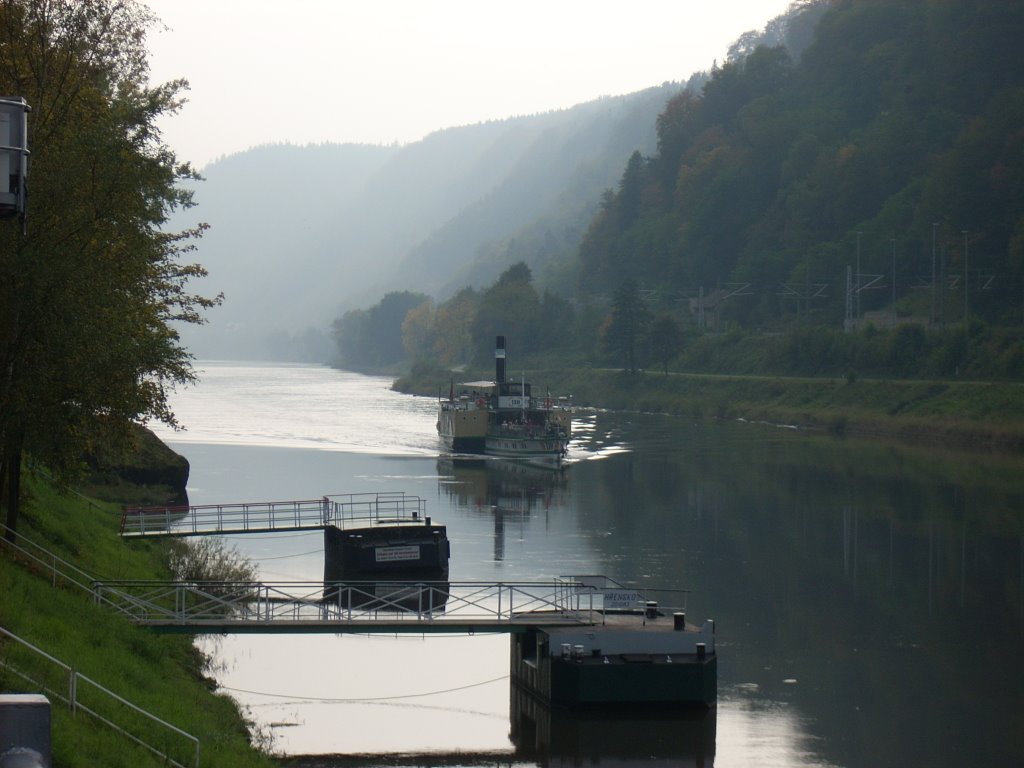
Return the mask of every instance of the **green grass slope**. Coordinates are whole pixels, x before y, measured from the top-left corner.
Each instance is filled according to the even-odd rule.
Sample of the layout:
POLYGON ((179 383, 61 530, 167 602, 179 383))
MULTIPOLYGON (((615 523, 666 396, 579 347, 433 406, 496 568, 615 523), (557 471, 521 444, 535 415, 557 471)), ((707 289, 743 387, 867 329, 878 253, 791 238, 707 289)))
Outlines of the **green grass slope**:
MULTIPOLYGON (((274 762, 251 745, 246 725, 233 700, 214 692, 212 681, 204 676, 204 660, 186 636, 162 635, 132 625, 108 609, 92 604, 87 593, 57 579, 44 567, 13 556, 10 547, 0 546, 0 625, 132 703, 201 740, 201 766, 272 766, 274 762)), ((170 579, 161 542, 123 543, 118 536, 118 513, 115 507, 59 494, 49 483, 26 472, 27 497, 18 532, 98 579, 170 579)), ((82 712, 73 713, 52 697, 54 766, 135 768, 164 765, 161 759, 82 712)), ((156 747, 166 748, 174 759, 190 766, 196 753, 193 745, 168 729, 155 727, 129 709, 97 694, 89 685, 79 685, 79 700, 114 720, 156 747)), ((58 691, 67 692, 67 674, 45 663, 13 642, 0 637, 0 661, 10 663, 58 691)), ((0 667, 0 690, 7 692, 34 692, 38 691, 6 669, 0 667)))

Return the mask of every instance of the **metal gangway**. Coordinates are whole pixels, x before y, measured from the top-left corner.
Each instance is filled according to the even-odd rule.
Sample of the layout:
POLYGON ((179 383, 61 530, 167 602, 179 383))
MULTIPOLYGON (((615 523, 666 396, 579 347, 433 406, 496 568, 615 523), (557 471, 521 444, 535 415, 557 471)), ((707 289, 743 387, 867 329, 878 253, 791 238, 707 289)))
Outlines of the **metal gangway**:
POLYGON ((89 595, 93 602, 126 617, 129 621, 158 630, 196 634, 215 633, 455 633, 460 634, 521 632, 543 627, 604 624, 610 614, 640 612, 656 598, 663 613, 686 610, 688 591, 626 587, 605 576, 565 576, 549 581, 525 582, 374 581, 242 582, 223 581, 194 583, 167 581, 133 581, 105 579, 90 575, 20 534, 15 545, 2 535, 10 531, 0 523, 0 547, 9 547, 57 587, 70 588, 89 595))
MULTIPOLYGON (((93 590, 96 601, 117 610, 134 623, 164 631, 196 634, 215 633, 518 633, 542 627, 595 625, 605 623, 605 593, 591 582, 565 577, 548 582, 421 582, 399 581, 349 582, 215 582, 94 581, 93 590)), ((636 609, 641 609, 647 593, 637 593, 636 609)))
POLYGON ((125 508, 122 514, 120 532, 124 538, 282 532, 321 529, 331 525, 340 528, 428 523, 425 499, 399 491, 326 495, 318 499, 220 504, 193 506, 156 506, 125 508))

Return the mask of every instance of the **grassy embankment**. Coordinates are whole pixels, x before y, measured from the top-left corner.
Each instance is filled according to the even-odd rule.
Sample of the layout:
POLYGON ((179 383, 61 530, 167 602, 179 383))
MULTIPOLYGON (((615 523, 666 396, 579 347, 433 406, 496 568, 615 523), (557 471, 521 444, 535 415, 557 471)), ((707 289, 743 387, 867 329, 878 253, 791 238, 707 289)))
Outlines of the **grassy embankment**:
MULTIPOLYGON (((571 393, 575 405, 621 410, 667 413, 701 419, 743 419, 793 425, 841 434, 892 438, 914 442, 940 440, 959 447, 1003 451, 1024 450, 1024 384, 1009 382, 933 381, 721 375, 645 372, 630 377, 619 371, 596 369, 526 369, 525 378, 534 384, 534 392, 571 393)), ((396 390, 431 395, 447 391, 450 380, 448 372, 419 373, 396 381, 396 390)), ((474 373, 459 374, 456 380, 472 380, 474 373)), ((480 371, 479 378, 487 378, 492 374, 480 371)))
MULTIPOLYGON (((212 683, 204 674, 204 661, 187 636, 158 634, 132 625, 109 609, 91 604, 88 594, 58 580, 55 587, 51 573, 39 566, 13 560, 10 548, 0 545, 0 625, 112 691, 201 740, 202 766, 270 766, 275 763, 250 745, 245 722, 231 699, 214 693, 212 683)), ((148 541, 126 544, 119 539, 117 507, 59 494, 49 483, 27 471, 24 476, 28 493, 18 532, 98 579, 169 579, 164 543, 148 541)), ((72 714, 67 707, 51 698, 53 709, 53 766, 137 768, 164 764, 152 754, 83 713, 72 714)), ((167 745, 175 759, 191 764, 195 748, 166 730, 142 723, 126 709, 117 708, 119 722, 136 724, 130 729, 153 746, 167 745)), ((66 675, 41 663, 11 642, 0 639, 0 660, 9 661, 60 691, 67 691, 66 675)), ((27 692, 32 689, 4 669, 0 669, 0 691, 27 692)), ((110 704, 80 687, 82 700, 110 709, 110 704)))

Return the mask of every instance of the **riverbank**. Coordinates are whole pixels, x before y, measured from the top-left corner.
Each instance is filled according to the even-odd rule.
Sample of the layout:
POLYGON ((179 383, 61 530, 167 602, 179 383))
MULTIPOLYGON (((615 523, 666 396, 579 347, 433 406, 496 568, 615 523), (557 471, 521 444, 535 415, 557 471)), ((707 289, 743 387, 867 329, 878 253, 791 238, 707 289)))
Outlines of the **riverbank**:
MULTIPOLYGON (((667 373, 648 371, 629 376, 620 371, 587 368, 562 370, 548 369, 526 370, 523 375, 534 384, 534 393, 571 394, 575 406, 674 414, 693 418, 762 421, 843 435, 894 439, 911 443, 942 443, 950 447, 1006 452, 1024 451, 1024 383, 848 378, 810 378, 667 373)), ((434 396, 449 389, 450 373, 420 371, 395 381, 397 391, 434 396)))
MULTIPOLYGON (((108 608, 93 604, 89 593, 54 575, 49 569, 0 545, 0 626, 72 667, 76 671, 200 741, 201 766, 273 766, 274 762, 251 744, 248 724, 232 698, 216 692, 213 680, 207 676, 206 660, 195 648, 190 637, 160 634, 135 626, 108 608)), ((125 542, 118 537, 119 507, 59 492, 48 480, 31 472, 24 473, 25 497, 18 533, 98 579, 170 580, 166 542, 125 542)), ((82 712, 74 713, 56 697, 68 693, 67 673, 10 640, 0 638, 0 690, 30 692, 49 689, 52 708, 53 765, 138 768, 166 764, 161 758, 82 712), (30 676, 36 684, 25 682, 7 664, 30 676)), ((194 764, 195 744, 79 683, 79 701, 185 765, 194 764)))

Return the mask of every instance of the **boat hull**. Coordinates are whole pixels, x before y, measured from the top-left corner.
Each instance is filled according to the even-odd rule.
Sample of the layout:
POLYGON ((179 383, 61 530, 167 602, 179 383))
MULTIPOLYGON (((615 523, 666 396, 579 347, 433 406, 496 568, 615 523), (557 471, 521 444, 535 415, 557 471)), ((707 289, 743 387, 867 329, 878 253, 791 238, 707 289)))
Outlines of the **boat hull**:
POLYGON ((550 699, 556 703, 580 705, 656 704, 691 705, 709 705, 715 703, 717 692, 717 661, 714 655, 699 659, 694 655, 677 655, 669 662, 667 656, 652 657, 646 654, 620 655, 609 658, 588 658, 577 661, 551 660, 550 699))
POLYGON ((422 525, 386 526, 346 529, 329 526, 324 528, 325 565, 324 580, 328 582, 377 577, 400 578, 407 574, 418 576, 425 574, 437 578, 447 576, 450 553, 450 546, 444 525, 422 525))
POLYGON ((717 659, 714 648, 714 622, 708 621, 701 627, 686 626, 682 612, 668 620, 659 614, 605 612, 602 624, 584 628, 540 628, 513 637, 511 675, 514 682, 549 702, 573 707, 639 705, 711 706, 717 700, 717 659))
POLYGON ((566 453, 567 440, 558 438, 520 438, 497 435, 488 435, 485 440, 484 452, 488 455, 507 458, 534 458, 556 460, 560 459, 566 453))
POLYGON ((484 454, 488 422, 488 414, 486 410, 460 410, 443 404, 438 415, 437 428, 439 436, 445 451, 452 453, 484 454))
POLYGON ((505 337, 499 335, 496 340, 494 381, 465 382, 459 385, 458 394, 453 381, 447 400, 439 400, 437 430, 444 450, 451 453, 480 454, 506 458, 537 459, 559 462, 566 452, 572 429, 571 408, 565 406, 568 398, 534 397, 531 383, 524 381, 507 381, 505 377, 505 337))
POLYGON ((448 581, 436 581, 437 572, 428 571, 422 574, 404 573, 402 581, 365 581, 325 582, 325 599, 342 609, 379 612, 429 614, 443 612, 447 603, 450 585, 448 581))
POLYGON ((566 453, 571 433, 571 415, 569 411, 552 409, 523 411, 510 411, 482 406, 474 402, 467 404, 442 401, 438 410, 437 431, 444 451, 448 453, 485 455, 507 458, 541 459, 558 462, 566 453))

